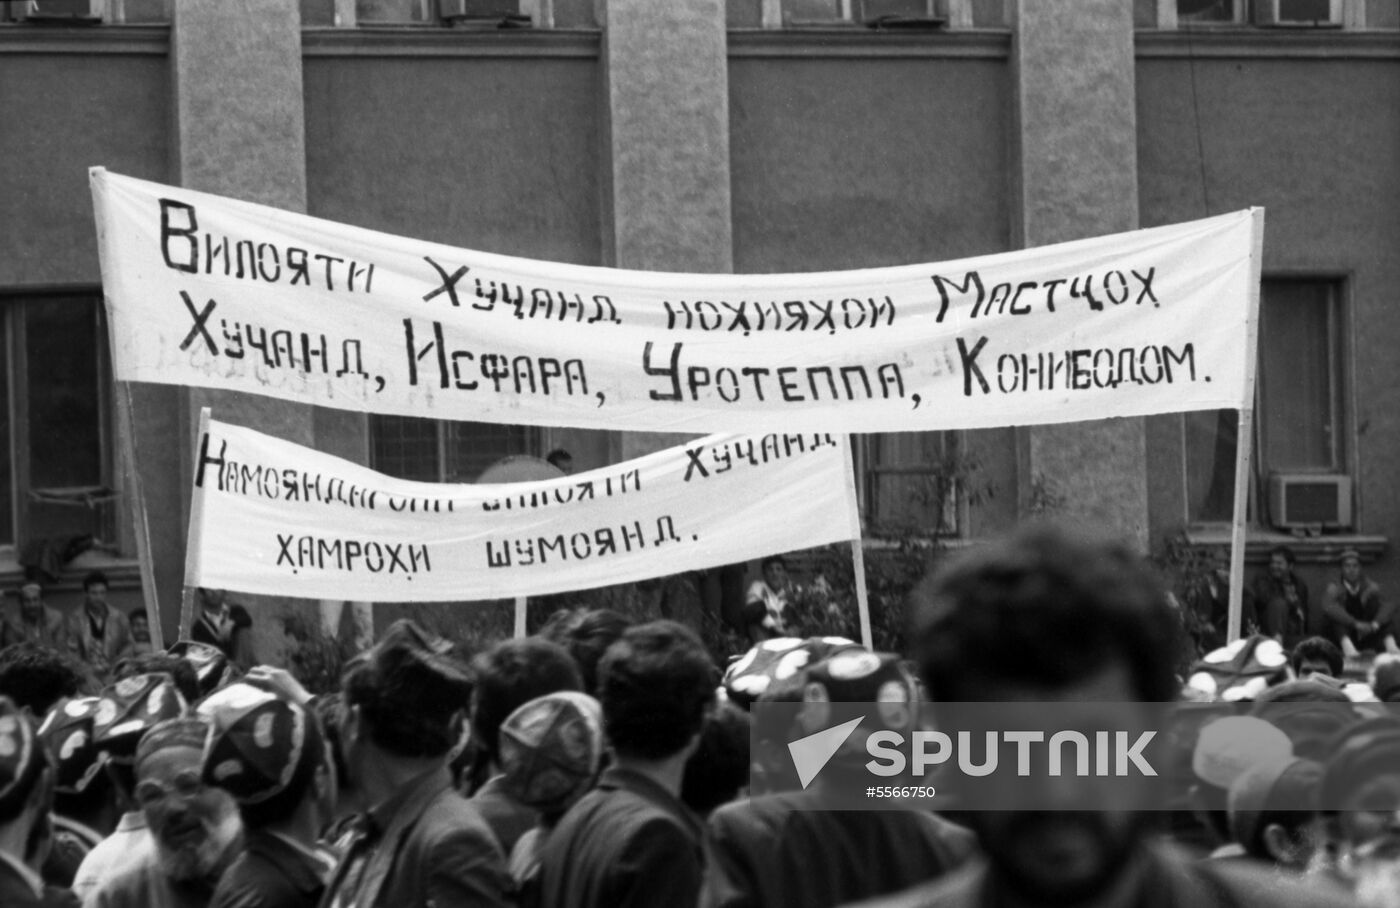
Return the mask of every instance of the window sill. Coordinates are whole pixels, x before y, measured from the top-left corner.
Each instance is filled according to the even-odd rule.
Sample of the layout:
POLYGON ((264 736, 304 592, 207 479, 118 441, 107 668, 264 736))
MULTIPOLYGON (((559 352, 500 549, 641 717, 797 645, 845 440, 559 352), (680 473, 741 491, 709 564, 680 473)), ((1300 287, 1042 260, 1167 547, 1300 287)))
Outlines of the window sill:
MULTIPOLYGON (((1335 564, 1342 551, 1355 548, 1364 564, 1376 561, 1389 545, 1388 537, 1379 535, 1339 534, 1316 536, 1299 536, 1260 527, 1246 527, 1246 563, 1267 564, 1271 548, 1281 545, 1288 546, 1302 564, 1335 564)), ((1185 532, 1186 540, 1192 547, 1207 548, 1229 547, 1231 541, 1231 530, 1229 525, 1190 526, 1185 532)))
MULTIPOLYGON (((137 559, 117 556, 101 551, 90 550, 78 556, 64 566, 58 580, 44 583, 46 593, 81 591, 83 578, 90 570, 101 570, 108 576, 110 590, 141 590, 140 564, 137 559)), ((0 551, 0 590, 9 591, 17 588, 24 580, 24 568, 17 562, 18 553, 13 547, 0 551)))

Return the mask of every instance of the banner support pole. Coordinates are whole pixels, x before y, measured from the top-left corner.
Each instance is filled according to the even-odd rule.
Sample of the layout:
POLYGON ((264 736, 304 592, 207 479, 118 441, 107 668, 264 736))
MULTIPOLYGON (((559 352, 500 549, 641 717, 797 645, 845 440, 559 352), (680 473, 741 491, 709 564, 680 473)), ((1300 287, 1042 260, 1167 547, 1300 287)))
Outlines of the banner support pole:
POLYGON ((1244 564, 1246 549, 1245 521, 1247 512, 1257 366, 1258 326, 1262 271, 1264 208, 1252 208, 1252 233, 1250 297, 1246 315, 1246 331, 1244 385, 1237 430, 1231 541, 1229 594, 1226 641, 1232 642, 1240 638, 1242 631, 1244 564))
POLYGON ((194 601, 199 584, 204 528, 204 487, 199 481, 201 463, 207 452, 209 423, 212 410, 208 407, 201 407, 194 454, 195 460, 186 547, 186 561, 179 632, 181 639, 187 638, 191 631, 194 615, 194 601))
POLYGON ((855 468, 850 436, 845 434, 842 438, 843 457, 845 466, 847 509, 851 535, 850 540, 853 569, 853 581, 857 598, 859 626, 862 646, 874 650, 867 588, 863 544, 858 496, 855 485, 855 468))
POLYGON ((857 598, 861 641, 862 645, 869 649, 874 650, 873 643, 866 579, 863 548, 862 540, 858 538, 851 540, 854 580, 857 598))
POLYGON ((526 629, 527 605, 528 601, 527 597, 515 597, 514 602, 514 627, 513 636, 517 639, 523 638, 527 636, 526 629))
POLYGON ((1247 508, 1253 408, 1249 407, 1239 410, 1234 500, 1232 517, 1229 594, 1226 642, 1233 642, 1242 636, 1243 586, 1244 559, 1246 547, 1245 521, 1247 508))
POLYGON ((162 617, 154 575, 147 510, 138 463, 134 426, 133 405, 129 382, 118 381, 119 392, 116 396, 120 456, 123 462, 123 472, 131 492, 135 540, 144 608, 151 618, 148 622, 153 650, 158 651, 165 649, 162 617))

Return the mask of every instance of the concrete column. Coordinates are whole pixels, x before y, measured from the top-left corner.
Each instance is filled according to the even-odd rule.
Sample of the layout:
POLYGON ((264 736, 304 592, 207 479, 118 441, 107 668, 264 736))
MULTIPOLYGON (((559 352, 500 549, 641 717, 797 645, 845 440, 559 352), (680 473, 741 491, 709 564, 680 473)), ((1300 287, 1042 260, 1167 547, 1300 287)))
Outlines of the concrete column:
MULTIPOLYGON (((604 254, 608 264, 631 269, 726 273, 733 268, 730 190, 726 19, 724 0, 598 0, 598 19, 603 28, 604 254)), ((691 436, 656 433, 624 433, 617 451, 618 459, 630 459, 677 443, 691 436)))
MULTIPOLYGON (((303 92, 299 8, 296 3, 216 0, 186 0, 173 6, 172 59, 175 94, 175 161, 181 186, 297 211, 306 209, 306 177, 303 92)), ((189 418, 193 427, 201 406, 211 406, 217 418, 239 422, 297 443, 310 444, 314 442, 314 424, 310 408, 239 393, 192 390, 189 395, 189 418)))
MULTIPOLYGON (((300 7, 289 0, 182 0, 172 5, 173 143, 174 180, 182 186, 297 211, 306 211, 306 169, 300 7)), ((366 449, 366 421, 363 415, 336 413, 248 394, 190 389, 171 394, 149 393, 136 397, 133 417, 138 439, 146 428, 165 431, 182 448, 171 458, 142 458, 142 483, 146 490, 163 630, 168 641, 174 641, 181 595, 195 434, 201 407, 211 407, 215 418, 248 426, 300 444, 312 445, 363 461, 366 449), (169 468, 178 459, 178 471, 169 468)), ((284 637, 274 616, 284 607, 315 608, 260 599, 248 603, 254 612, 256 653, 265 660, 280 658, 284 637)))
MULTIPOLYGON (((1133 5, 1122 0, 1081 0, 1071 5, 1033 0, 1017 0, 1013 60, 1017 119, 1014 179, 1019 210, 1013 233, 1022 246, 1029 247, 1134 229, 1138 226, 1133 5)), ((1023 512, 1044 509, 1135 541, 1144 552, 1147 546, 1148 508, 1144 420, 1135 418, 1027 428, 1019 436, 1023 512)))

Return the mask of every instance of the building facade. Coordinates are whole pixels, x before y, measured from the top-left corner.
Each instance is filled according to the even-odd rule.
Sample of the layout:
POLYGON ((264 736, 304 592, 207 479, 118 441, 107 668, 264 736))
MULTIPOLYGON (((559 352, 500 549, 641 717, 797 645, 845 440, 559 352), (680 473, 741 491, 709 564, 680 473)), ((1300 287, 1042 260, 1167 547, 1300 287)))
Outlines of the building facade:
MULTIPOLYGON (((508 427, 353 414, 202 390, 116 385, 111 379, 87 172, 91 165, 455 246, 570 263, 692 272, 798 272, 938 261, 1181 221, 1257 205, 1267 210, 1249 539, 1252 567, 1277 543, 1291 544, 1318 593, 1340 550, 1357 547, 1382 587, 1400 596, 1400 564, 1388 542, 1400 528, 1400 308, 1400 4, 1389 0, 572 0, 31 0, 0 3, 0 81, 8 98, 0 130, 0 318, 4 328, 0 495, 0 582, 12 590, 27 564, 52 567, 51 599, 72 606, 83 571, 102 566, 127 608, 155 590, 169 637, 181 591, 194 427, 203 405, 218 415, 409 478, 469 482, 500 456, 568 448, 580 471, 640 455, 677 439, 636 433, 508 427), (138 570, 138 532, 149 538, 154 573, 138 570)), ((959 433, 914 433, 857 439, 859 482, 868 538, 913 532, 976 540, 1031 514, 1058 513, 1110 528, 1155 553, 1181 532, 1202 548, 1227 542, 1237 429, 1233 411, 959 433)))

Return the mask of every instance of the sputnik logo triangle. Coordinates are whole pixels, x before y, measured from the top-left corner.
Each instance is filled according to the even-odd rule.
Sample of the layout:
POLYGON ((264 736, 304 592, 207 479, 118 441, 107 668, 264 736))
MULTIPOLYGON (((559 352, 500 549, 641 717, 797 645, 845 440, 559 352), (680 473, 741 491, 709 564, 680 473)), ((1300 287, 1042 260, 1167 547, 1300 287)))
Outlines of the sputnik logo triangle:
POLYGON ((845 742, 865 717, 861 716, 830 728, 822 730, 789 743, 788 747, 801 784, 804 790, 845 742))

